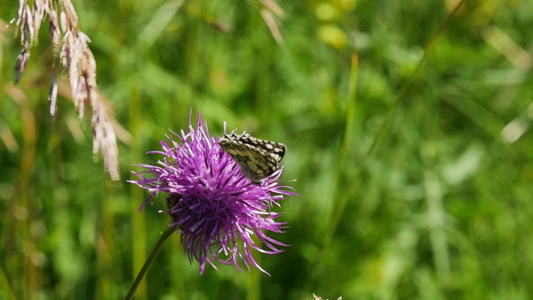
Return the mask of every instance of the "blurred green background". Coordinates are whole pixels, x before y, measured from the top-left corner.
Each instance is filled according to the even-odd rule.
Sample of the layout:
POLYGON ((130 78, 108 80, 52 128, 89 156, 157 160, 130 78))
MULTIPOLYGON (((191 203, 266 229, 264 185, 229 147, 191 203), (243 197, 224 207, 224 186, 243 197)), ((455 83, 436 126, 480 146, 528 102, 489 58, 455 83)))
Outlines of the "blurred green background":
MULTIPOLYGON (((275 238, 292 245, 279 255, 254 255, 271 277, 256 270, 239 272, 233 266, 220 266, 218 272, 209 267, 200 276, 198 263, 189 264, 176 234, 167 242, 138 291, 135 299, 311 299, 312 291, 325 298, 364 299, 533 299, 533 136, 529 130, 533 117, 533 80, 531 71, 533 48, 533 0, 467 0, 446 24, 457 1, 415 1, 343 0, 279 1, 285 15, 277 19, 284 42, 278 45, 260 14, 263 4, 258 1, 134 1, 74 1, 81 28, 92 40, 91 48, 96 57, 99 89, 114 110, 116 121, 126 130, 119 133, 121 182, 113 182, 103 170, 102 160, 93 164, 90 115, 79 121, 70 97, 59 97, 57 119, 49 117, 47 97, 52 58, 47 24, 43 24, 38 41, 19 86, 13 87, 15 60, 21 48, 12 26, 0 35, 0 299, 122 299, 169 219, 158 211, 166 207, 161 196, 137 213, 148 193, 126 182, 135 163, 155 163, 158 157, 143 154, 157 149, 168 129, 178 131, 188 124, 189 109, 201 110, 213 136, 221 136, 224 120, 230 129, 245 130, 258 137, 285 143, 288 148, 283 179, 291 181, 301 197, 289 197, 281 207, 290 229, 275 238)), ((7 22, 16 16, 18 0, 0 0, 0 19, 7 22)))

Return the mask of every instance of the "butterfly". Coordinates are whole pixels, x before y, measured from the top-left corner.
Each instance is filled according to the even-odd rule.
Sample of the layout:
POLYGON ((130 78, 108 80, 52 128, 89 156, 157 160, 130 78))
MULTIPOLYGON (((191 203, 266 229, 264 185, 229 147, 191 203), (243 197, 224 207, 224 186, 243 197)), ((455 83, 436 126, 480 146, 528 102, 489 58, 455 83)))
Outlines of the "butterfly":
POLYGON ((261 183, 263 179, 269 176, 276 171, 286 151, 286 145, 271 141, 258 139, 249 135, 248 133, 244 132, 240 135, 233 132, 229 135, 225 134, 224 137, 220 138, 219 143, 223 150, 231 156, 236 161, 240 168, 241 172, 249 178, 255 183, 261 183))

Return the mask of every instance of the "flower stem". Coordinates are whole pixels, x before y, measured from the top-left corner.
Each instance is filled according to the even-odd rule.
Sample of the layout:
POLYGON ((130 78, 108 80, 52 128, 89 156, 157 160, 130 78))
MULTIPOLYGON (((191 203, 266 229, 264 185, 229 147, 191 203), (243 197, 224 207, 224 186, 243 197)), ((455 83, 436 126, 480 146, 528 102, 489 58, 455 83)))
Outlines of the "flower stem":
POLYGON ((153 261, 161 249, 166 240, 176 231, 177 227, 175 226, 169 226, 162 234, 159 239, 152 252, 144 264, 142 268, 138 274, 129 291, 125 299, 126 300, 130 300, 133 296, 144 276, 151 265, 153 261))

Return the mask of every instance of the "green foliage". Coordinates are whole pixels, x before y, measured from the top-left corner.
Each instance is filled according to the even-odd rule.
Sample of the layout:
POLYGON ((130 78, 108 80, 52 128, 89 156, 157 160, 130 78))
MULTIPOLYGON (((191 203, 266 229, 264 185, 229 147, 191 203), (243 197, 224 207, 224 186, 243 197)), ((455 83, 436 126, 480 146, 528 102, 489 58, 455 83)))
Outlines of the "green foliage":
MULTIPOLYGON (((201 276, 197 262, 190 265, 182 250, 177 234, 170 239, 154 262, 135 299, 311 299, 312 292, 329 299, 509 299, 529 299, 533 293, 533 137, 528 129, 533 119, 532 45, 533 1, 518 0, 466 1, 453 17, 445 24, 455 1, 282 1, 284 16, 280 21, 284 44, 278 46, 261 16, 259 1, 75 1, 81 29, 92 39, 91 48, 97 61, 99 89, 112 105, 117 120, 132 136, 119 142, 121 182, 110 182, 101 162, 93 163, 90 118, 78 121, 71 100, 60 97, 57 119, 49 117, 47 98, 52 53, 45 23, 19 86, 13 88, 13 70, 20 47, 12 26, 0 35, 0 138, 0 299, 122 299, 167 222, 161 197, 136 212, 147 196, 140 188, 125 183, 134 164, 156 162, 144 152, 159 149, 159 142, 170 129, 178 131, 187 126, 190 108, 202 112, 213 135, 221 135, 224 121, 231 127, 287 145, 284 180, 298 179, 292 184, 303 197, 291 197, 283 203, 284 218, 291 227, 278 239, 291 245, 284 254, 254 256, 273 277, 267 277, 256 270, 239 272, 233 267, 221 266, 218 272, 210 268, 201 276), (435 35, 444 23, 442 35, 435 35)), ((0 0, 0 19, 6 22, 16 16, 17 1, 0 0)))

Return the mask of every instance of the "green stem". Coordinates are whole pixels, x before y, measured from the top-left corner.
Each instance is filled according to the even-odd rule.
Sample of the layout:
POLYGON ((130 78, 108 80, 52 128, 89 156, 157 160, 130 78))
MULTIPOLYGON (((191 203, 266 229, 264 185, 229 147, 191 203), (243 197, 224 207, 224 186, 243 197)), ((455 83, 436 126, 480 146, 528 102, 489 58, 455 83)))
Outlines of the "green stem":
POLYGON ((135 292, 140 284, 144 276, 155 258, 168 238, 176 231, 177 227, 175 226, 169 226, 162 234, 159 239, 155 247, 138 274, 129 291, 125 299, 126 300, 131 300, 135 292))

